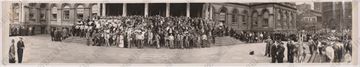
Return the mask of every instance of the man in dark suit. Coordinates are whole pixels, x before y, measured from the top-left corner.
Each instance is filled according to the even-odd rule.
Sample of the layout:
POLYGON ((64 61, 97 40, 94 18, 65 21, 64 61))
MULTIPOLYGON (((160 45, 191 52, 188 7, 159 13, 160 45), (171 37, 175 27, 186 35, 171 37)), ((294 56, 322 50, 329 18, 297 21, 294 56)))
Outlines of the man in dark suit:
POLYGON ((52 28, 50 32, 52 42, 53 41, 56 39, 54 39, 55 33, 55 28, 52 28))
POLYGON ((17 43, 17 47, 18 59, 18 63, 22 63, 23 51, 25 47, 24 44, 23 40, 21 39, 24 39, 20 37, 20 39, 17 43))
POLYGON ((294 59, 295 49, 296 47, 293 40, 291 38, 289 42, 287 45, 288 51, 287 50, 288 56, 287 54, 288 60, 289 63, 293 63, 294 59))
POLYGON ((279 63, 283 63, 284 54, 285 48, 283 44, 283 42, 282 44, 279 40, 279 45, 277 47, 277 52, 276 50, 277 54, 277 62, 279 63))
POLYGON ((272 60, 271 58, 271 63, 275 63, 276 62, 277 54, 277 47, 278 43, 279 42, 275 41, 274 42, 271 46, 271 51, 270 49, 271 53, 270 51, 271 56, 272 60))

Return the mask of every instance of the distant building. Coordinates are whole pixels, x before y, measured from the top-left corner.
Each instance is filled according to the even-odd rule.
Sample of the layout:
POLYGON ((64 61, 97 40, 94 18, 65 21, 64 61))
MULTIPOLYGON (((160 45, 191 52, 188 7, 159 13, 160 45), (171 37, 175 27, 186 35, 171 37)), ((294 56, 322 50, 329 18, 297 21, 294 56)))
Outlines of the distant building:
POLYGON ((248 31, 263 32, 267 31, 270 32, 274 32, 278 31, 281 32, 296 31, 296 12, 295 3, 289 3, 286 2, 282 3, 13 3, 12 8, 14 15, 13 21, 10 25, 15 26, 35 27, 35 33, 45 33, 51 27, 70 27, 82 19, 90 17, 99 16, 131 16, 133 15, 150 16, 158 15, 167 17, 172 16, 176 16, 197 17, 209 19, 224 23, 231 28, 237 31, 248 31))
POLYGON ((340 31, 342 31, 346 29, 347 29, 351 30, 352 26, 352 3, 350 2, 322 2, 321 4, 322 6, 323 20, 324 21, 323 26, 324 24, 327 29, 332 29, 340 31))
POLYGON ((300 4, 298 5, 297 6, 297 10, 298 8, 297 13, 298 13, 297 16, 297 22, 298 30, 305 30, 311 32, 315 32, 324 28, 326 28, 322 26, 322 14, 319 9, 315 7, 314 9, 310 9, 311 7, 311 5, 309 4, 300 4))

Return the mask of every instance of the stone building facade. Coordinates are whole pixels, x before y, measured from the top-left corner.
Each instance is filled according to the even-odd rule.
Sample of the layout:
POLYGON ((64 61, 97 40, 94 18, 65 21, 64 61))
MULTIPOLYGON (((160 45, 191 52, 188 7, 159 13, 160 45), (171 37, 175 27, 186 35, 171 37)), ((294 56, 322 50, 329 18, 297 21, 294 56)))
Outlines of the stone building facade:
POLYGON ((170 16, 176 16, 197 17, 209 19, 224 23, 231 28, 237 31, 248 31, 263 32, 268 31, 272 32, 277 31, 296 31, 296 12, 295 3, 289 3, 283 2, 285 3, 13 3, 13 11, 14 21, 10 24, 14 26, 19 26, 34 27, 36 33, 45 33, 51 27, 68 27, 73 25, 77 22, 84 18, 92 17, 97 16, 126 16, 137 15, 150 16, 157 15, 169 17, 170 16))
POLYGON ((33 27, 35 35, 36 34, 43 33, 47 33, 50 27, 67 27, 71 26, 76 23, 75 22, 79 21, 84 18, 91 17, 95 16, 100 14, 99 7, 98 3, 13 3, 12 6, 13 22, 10 23, 11 26, 14 27, 22 26, 27 28, 28 27, 33 27))
POLYGON ((213 3, 215 4, 211 4, 213 8, 212 17, 215 20, 219 22, 223 22, 232 28, 236 30, 244 31, 267 32, 295 31, 296 29, 296 20, 295 22, 296 16, 296 12, 295 3, 247 3, 243 4, 243 3, 238 4, 230 3, 213 3))

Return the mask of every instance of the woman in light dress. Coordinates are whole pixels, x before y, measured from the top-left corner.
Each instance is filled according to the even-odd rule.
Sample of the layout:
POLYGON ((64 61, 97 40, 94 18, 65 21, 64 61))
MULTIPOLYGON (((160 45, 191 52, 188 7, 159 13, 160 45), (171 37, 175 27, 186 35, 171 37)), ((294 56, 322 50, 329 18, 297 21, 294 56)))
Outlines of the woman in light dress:
POLYGON ((119 34, 117 38, 118 43, 118 47, 123 48, 124 48, 124 38, 123 33, 120 32, 120 36, 119 34))

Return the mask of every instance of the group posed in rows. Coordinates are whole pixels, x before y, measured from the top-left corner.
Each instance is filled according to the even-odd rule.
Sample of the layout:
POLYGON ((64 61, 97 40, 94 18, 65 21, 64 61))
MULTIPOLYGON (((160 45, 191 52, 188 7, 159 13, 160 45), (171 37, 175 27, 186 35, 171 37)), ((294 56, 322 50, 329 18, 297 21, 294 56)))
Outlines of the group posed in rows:
POLYGON ((338 62, 336 63, 345 62, 349 62, 349 57, 344 57, 347 56, 351 56, 352 51, 351 38, 349 35, 341 36, 333 36, 319 35, 315 34, 315 35, 306 36, 306 35, 302 36, 298 35, 297 37, 289 36, 291 37, 286 37, 287 41, 283 41, 282 39, 277 36, 272 37, 268 37, 265 41, 266 43, 266 47, 265 56, 271 57, 272 58, 271 62, 274 63, 283 63, 285 48, 287 48, 287 62, 292 63, 298 63, 325 62, 338 62), (306 55, 310 55, 310 59, 305 59, 306 55), (310 51, 310 54, 307 54, 306 51, 310 51))
POLYGON ((87 39, 87 45, 92 46, 113 46, 127 48, 142 48, 146 47, 161 48, 201 48, 208 47, 215 42, 215 34, 213 34, 214 29, 213 29, 215 25, 212 21, 201 18, 177 17, 171 17, 151 16, 147 17, 141 16, 129 16, 125 17, 112 16, 108 17, 96 17, 89 19, 85 19, 77 23, 74 27, 72 31, 74 36, 83 37, 87 39))

